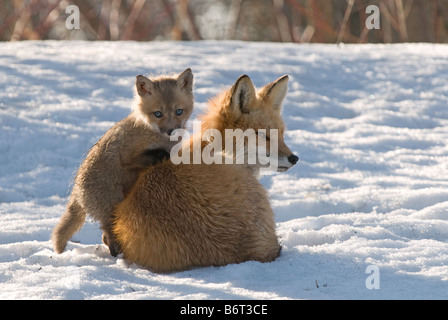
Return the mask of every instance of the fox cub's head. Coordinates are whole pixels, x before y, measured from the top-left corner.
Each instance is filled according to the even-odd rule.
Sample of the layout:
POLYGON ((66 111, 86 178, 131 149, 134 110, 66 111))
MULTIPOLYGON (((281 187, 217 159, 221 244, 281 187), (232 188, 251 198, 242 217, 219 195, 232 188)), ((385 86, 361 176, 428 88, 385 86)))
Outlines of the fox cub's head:
POLYGON ((166 135, 170 135, 175 129, 184 128, 186 122, 189 118, 193 110, 193 104, 194 100, 192 91, 193 85, 193 76, 190 67, 176 77, 172 77, 162 76, 151 80, 141 75, 137 76, 136 81, 136 110, 141 118, 154 130, 166 135))
MULTIPOLYGON (((277 158, 276 171, 282 172, 287 170, 296 164, 299 159, 289 148, 284 141, 284 134, 285 126, 281 116, 281 107, 287 91, 289 77, 286 75, 263 87, 257 91, 254 86, 250 78, 246 75, 241 75, 229 91, 225 92, 211 101, 211 105, 210 112, 203 117, 209 128, 215 128, 221 131, 227 129, 231 129, 235 130, 240 129, 244 131, 254 130, 257 141, 257 148, 264 147, 268 154, 274 150, 274 154, 268 155, 277 158), (272 143, 276 144, 275 148, 271 148, 272 143), (275 136, 270 136, 271 132, 275 132, 275 136)), ((251 152, 249 149, 245 152, 251 152)))

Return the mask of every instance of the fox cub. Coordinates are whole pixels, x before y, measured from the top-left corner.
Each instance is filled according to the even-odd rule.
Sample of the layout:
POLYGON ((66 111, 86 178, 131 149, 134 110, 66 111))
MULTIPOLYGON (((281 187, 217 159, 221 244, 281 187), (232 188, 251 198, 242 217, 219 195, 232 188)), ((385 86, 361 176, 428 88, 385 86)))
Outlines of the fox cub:
POLYGON ((176 77, 162 76, 151 80, 141 75, 137 76, 135 84, 134 103, 132 112, 106 132, 104 136, 93 146, 78 171, 68 203, 66 211, 53 231, 52 238, 54 249, 57 253, 63 252, 67 242, 83 225, 87 213, 100 223, 103 234, 103 241, 109 248, 111 255, 115 256, 122 251, 112 232, 112 217, 115 206, 122 201, 136 180, 140 171, 156 163, 162 158, 168 158, 172 143, 168 138, 174 129, 183 128, 193 109, 193 75, 190 69, 186 70, 176 77))
MULTIPOLYGON (((252 260, 264 262, 272 261, 279 256, 281 248, 276 235, 274 217, 268 198, 267 192, 258 180, 253 169, 246 165, 230 164, 173 164, 169 159, 142 171, 127 197, 116 207, 115 214, 114 232, 121 246, 124 258, 130 262, 138 264, 155 272, 173 272, 201 266, 215 266, 252 260)), ((269 141, 279 144, 277 157, 279 158, 277 172, 286 171, 297 163, 298 157, 292 153, 284 141, 284 125, 281 115, 281 106, 287 91, 288 76, 284 76, 262 88, 257 92, 248 76, 241 76, 231 89, 211 101, 207 113, 203 116, 202 131, 212 128, 220 131, 223 137, 226 129, 275 129, 279 130, 278 141, 269 141)), ((259 134, 258 139, 269 140, 269 136, 259 134)), ((194 135, 192 139, 202 139, 194 135)))

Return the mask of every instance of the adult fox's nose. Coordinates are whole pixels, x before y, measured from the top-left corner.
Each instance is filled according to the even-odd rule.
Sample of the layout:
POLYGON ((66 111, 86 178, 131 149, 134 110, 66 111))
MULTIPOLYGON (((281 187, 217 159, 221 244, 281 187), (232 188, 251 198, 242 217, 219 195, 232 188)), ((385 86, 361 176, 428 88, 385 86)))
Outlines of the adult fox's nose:
POLYGON ((293 165, 294 165, 298 162, 299 158, 300 157, 295 156, 297 155, 292 154, 288 157, 288 161, 293 165))

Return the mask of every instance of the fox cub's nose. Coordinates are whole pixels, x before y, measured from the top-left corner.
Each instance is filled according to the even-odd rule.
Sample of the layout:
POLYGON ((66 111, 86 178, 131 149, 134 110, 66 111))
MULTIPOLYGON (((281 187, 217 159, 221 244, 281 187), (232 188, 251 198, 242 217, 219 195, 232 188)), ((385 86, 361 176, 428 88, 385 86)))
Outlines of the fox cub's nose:
POLYGON ((177 129, 181 129, 183 127, 179 125, 172 129, 168 129, 166 133, 167 133, 167 135, 171 136, 171 135, 173 132, 174 131, 177 129))
POLYGON ((295 156, 297 155, 292 154, 288 157, 288 161, 293 165, 294 165, 298 162, 299 158, 300 157, 295 156))

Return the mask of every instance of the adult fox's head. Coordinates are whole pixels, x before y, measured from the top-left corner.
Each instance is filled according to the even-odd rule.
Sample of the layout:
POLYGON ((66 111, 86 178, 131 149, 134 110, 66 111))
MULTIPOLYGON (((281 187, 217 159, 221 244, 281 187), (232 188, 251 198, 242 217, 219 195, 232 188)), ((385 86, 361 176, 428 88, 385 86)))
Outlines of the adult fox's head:
POLYGON ((189 68, 176 77, 168 77, 164 76, 151 80, 141 75, 137 76, 136 81, 136 102, 135 109, 140 117, 154 130, 163 134, 170 135, 175 129, 184 128, 186 122, 189 118, 193 110, 193 74, 189 68))
MULTIPOLYGON (((241 75, 229 91, 225 92, 211 101, 207 114, 202 117, 203 123, 202 131, 209 129, 216 129, 223 133, 228 129, 230 129, 237 133, 234 137, 238 138, 238 133, 243 133, 243 140, 247 137, 250 146, 250 133, 253 132, 256 137, 256 152, 264 151, 271 161, 275 160, 275 170, 281 172, 286 171, 297 163, 299 159, 289 148, 284 141, 284 134, 285 126, 281 116, 281 110, 282 104, 287 92, 288 78, 287 74, 257 91, 248 75, 241 75)), ((255 164, 258 167, 267 166, 259 158, 255 164)), ((244 150, 249 155, 255 151, 249 147, 244 150)))

